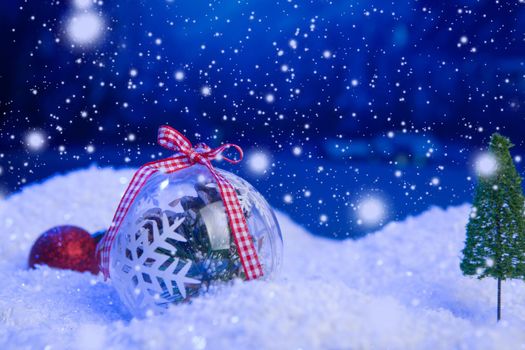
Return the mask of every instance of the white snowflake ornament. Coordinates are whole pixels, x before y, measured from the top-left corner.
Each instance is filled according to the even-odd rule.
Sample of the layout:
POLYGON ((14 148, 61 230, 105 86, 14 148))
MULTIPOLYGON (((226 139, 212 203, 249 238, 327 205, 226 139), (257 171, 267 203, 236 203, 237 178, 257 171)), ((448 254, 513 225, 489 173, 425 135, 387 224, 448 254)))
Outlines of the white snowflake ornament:
MULTIPOLYGON (((152 311, 156 313, 162 312, 171 304, 183 302, 206 291, 210 286, 245 277, 223 202, 214 178, 208 169, 201 165, 194 165, 170 174, 159 172, 150 177, 133 202, 122 223, 110 252, 110 273, 112 281, 123 302, 135 316, 143 316, 152 311)), ((279 227, 272 209, 260 194, 244 180, 223 170, 218 170, 235 189, 266 279, 272 276, 279 270, 282 258, 282 239, 279 227)))

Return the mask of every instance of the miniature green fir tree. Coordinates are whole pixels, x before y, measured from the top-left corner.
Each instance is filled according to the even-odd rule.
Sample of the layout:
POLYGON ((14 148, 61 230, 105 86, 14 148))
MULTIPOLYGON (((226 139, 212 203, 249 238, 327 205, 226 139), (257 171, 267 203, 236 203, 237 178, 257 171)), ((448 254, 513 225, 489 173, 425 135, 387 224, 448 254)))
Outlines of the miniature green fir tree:
POLYGON ((495 132, 491 138, 489 149, 490 155, 495 162, 493 171, 489 173, 482 171, 476 188, 472 212, 467 227, 466 241, 460 266, 465 275, 473 275, 479 278, 492 277, 498 280, 497 302, 497 320, 501 320, 501 281, 510 278, 525 278, 525 200, 522 193, 521 178, 517 172, 512 160, 509 150, 512 146, 510 140, 495 132))

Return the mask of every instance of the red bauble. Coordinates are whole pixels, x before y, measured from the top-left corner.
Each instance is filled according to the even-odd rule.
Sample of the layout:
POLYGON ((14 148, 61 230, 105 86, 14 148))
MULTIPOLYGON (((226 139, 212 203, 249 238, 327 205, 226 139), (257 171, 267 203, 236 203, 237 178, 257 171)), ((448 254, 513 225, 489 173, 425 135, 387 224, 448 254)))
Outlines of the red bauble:
POLYGON ((81 272, 89 271, 94 274, 99 273, 99 268, 96 253, 96 240, 86 231, 81 228, 73 226, 57 226, 43 233, 34 244, 31 250, 29 258, 29 265, 32 269, 37 265, 46 265, 57 268, 65 269, 69 269, 81 272))

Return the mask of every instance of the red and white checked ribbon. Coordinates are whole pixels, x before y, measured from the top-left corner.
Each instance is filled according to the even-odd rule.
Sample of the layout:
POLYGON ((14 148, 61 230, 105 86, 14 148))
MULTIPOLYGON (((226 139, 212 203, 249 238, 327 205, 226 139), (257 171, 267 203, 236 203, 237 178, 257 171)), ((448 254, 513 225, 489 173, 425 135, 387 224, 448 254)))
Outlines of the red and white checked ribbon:
POLYGON ((213 167, 210 161, 220 157, 230 163, 235 164, 242 160, 243 153, 241 148, 234 144, 225 144, 213 150, 204 144, 199 144, 194 148, 189 140, 178 131, 168 126, 160 126, 158 133, 158 143, 165 148, 178 152, 174 156, 145 164, 135 173, 120 202, 108 231, 100 242, 97 249, 100 259, 100 267, 106 279, 109 277, 110 250, 123 220, 136 197, 151 175, 159 171, 167 173, 172 173, 197 163, 206 166, 215 178, 226 212, 231 230, 247 280, 256 279, 264 274, 236 192, 232 185, 217 171, 213 167), (235 160, 222 156, 222 152, 231 146, 239 152, 239 159, 235 160))

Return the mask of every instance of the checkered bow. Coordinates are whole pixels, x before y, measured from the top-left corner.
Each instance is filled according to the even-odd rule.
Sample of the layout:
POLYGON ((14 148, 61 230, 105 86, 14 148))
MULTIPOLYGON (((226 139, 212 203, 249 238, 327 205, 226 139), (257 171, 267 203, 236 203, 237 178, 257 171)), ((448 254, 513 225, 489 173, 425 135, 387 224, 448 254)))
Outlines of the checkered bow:
POLYGON ((241 148, 234 144, 225 144, 217 148, 213 149, 202 143, 194 147, 188 139, 178 131, 168 126, 160 126, 158 133, 158 143, 165 148, 177 152, 174 156, 145 164, 135 173, 124 194, 115 213, 111 226, 98 245, 98 252, 100 260, 100 267, 106 279, 109 277, 110 251, 119 229, 128 211, 136 197, 149 178, 155 173, 159 171, 167 173, 172 173, 198 163, 207 167, 217 182, 220 195, 221 195, 228 219, 231 232, 234 239, 245 274, 247 280, 256 279, 264 274, 236 192, 232 185, 211 165, 211 160, 222 159, 234 165, 242 160, 243 153, 241 148), (222 155, 225 150, 231 147, 239 152, 239 159, 235 160, 222 155))

